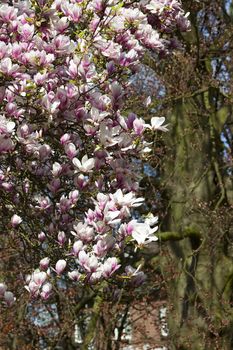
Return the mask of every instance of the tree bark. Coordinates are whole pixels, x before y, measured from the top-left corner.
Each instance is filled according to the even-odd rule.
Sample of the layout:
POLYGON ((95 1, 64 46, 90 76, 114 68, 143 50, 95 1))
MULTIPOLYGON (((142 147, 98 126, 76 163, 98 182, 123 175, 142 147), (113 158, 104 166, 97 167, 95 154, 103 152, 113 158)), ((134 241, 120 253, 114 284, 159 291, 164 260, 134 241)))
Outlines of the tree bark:
POLYGON ((233 259, 229 249, 232 244, 232 233, 230 229, 230 218, 226 210, 221 217, 221 207, 226 201, 226 193, 220 168, 220 150, 215 148, 220 144, 220 137, 213 125, 213 117, 216 117, 212 106, 206 103, 206 99, 211 102, 210 90, 192 98, 176 100, 169 122, 171 131, 166 141, 168 145, 168 152, 163 163, 163 179, 166 184, 168 201, 167 213, 162 225, 162 231, 168 231, 160 234, 161 240, 170 240, 169 247, 165 248, 167 258, 163 267, 164 278, 167 284, 169 312, 170 350, 176 350, 209 350, 213 349, 230 350, 233 346, 233 310, 231 305, 233 277, 233 259))

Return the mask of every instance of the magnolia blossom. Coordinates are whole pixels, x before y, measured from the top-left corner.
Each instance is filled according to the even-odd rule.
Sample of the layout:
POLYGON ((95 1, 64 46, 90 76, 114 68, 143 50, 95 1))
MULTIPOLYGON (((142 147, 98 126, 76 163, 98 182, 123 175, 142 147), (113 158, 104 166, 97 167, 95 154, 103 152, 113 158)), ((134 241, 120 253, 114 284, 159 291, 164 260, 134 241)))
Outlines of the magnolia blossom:
POLYGON ((50 283, 45 283, 42 287, 40 294, 41 298, 44 300, 46 300, 51 296, 52 292, 52 284, 50 283))
POLYGON ((14 226, 14 228, 18 226, 22 221, 22 218, 16 214, 14 214, 11 219, 11 224, 13 228, 14 226))
POLYGON ((161 125, 164 123, 165 119, 164 117, 152 117, 151 120, 151 125, 146 125, 149 129, 156 130, 164 131, 164 132, 168 131, 167 126, 168 125, 161 125))
POLYGON ((89 158, 89 160, 87 155, 84 155, 82 158, 81 162, 76 158, 73 159, 73 163, 80 171, 85 173, 88 172, 92 171, 93 167, 94 169, 94 165, 95 161, 94 158, 89 158))
POLYGON ((12 62, 11 58, 7 57, 3 59, 2 59, 0 63, 0 72, 7 75, 12 75, 18 71, 19 67, 19 65, 17 64, 12 64, 12 62))
POLYGON ((0 134, 0 153, 7 153, 13 150, 14 149, 14 145, 13 141, 9 138, 5 136, 0 134))
POLYGON ((40 260, 40 269, 45 270, 47 270, 50 262, 50 258, 46 257, 40 260))
POLYGON ((61 173, 62 172, 62 168, 61 164, 60 164, 57 162, 56 161, 53 165, 52 170, 52 174, 55 176, 59 176, 61 173))
POLYGON ((32 276, 32 280, 34 281, 36 285, 40 286, 45 282, 47 278, 47 274, 44 272, 36 271, 38 272, 34 272, 32 276))
POLYGON ((67 263, 65 260, 61 259, 62 260, 58 260, 55 266, 55 270, 59 276, 60 275, 64 272, 64 271, 66 267, 67 263))
POLYGON ((14 129, 16 124, 15 123, 15 122, 7 120, 4 116, 0 115, 0 133, 3 134, 10 134, 12 133, 14 129))
POLYGON ((62 246, 66 241, 66 235, 64 231, 60 231, 58 234, 57 238, 60 245, 62 246))
POLYGON ((9 291, 6 291, 4 294, 4 299, 7 305, 8 306, 12 306, 16 299, 17 298, 15 298, 13 293, 9 291))
POLYGON ((94 231, 93 227, 87 225, 87 223, 81 223, 81 222, 76 225, 73 226, 74 229, 75 230, 70 232, 76 237, 79 238, 82 242, 87 243, 92 241, 94 237, 94 231))
POLYGON ((144 283, 145 282, 147 277, 143 271, 140 271, 141 265, 139 265, 137 269, 136 269, 129 265, 130 266, 126 266, 125 270, 128 277, 129 276, 131 279, 131 284, 136 287, 144 283))
POLYGON ((81 266, 85 268, 88 272, 95 272, 97 270, 98 266, 98 259, 93 255, 88 254, 84 251, 80 251, 79 255, 78 256, 78 260, 81 266))
POLYGON ((108 258, 104 263, 102 266, 102 273, 105 278, 107 278, 111 276, 121 265, 120 265, 115 257, 111 258, 108 258))
POLYGON ((7 290, 7 287, 5 283, 0 283, 0 301, 3 300, 8 307, 12 306, 16 299, 14 296, 14 294, 10 291, 7 290))
POLYGON ((78 270, 74 270, 70 272, 68 272, 68 274, 69 278, 74 281, 78 281, 79 280, 81 275, 78 270))
POLYGON ((105 123, 101 123, 100 128, 100 133, 99 137, 100 139, 100 143, 105 147, 111 147, 117 144, 122 140, 122 136, 119 135, 120 129, 117 125, 117 127, 108 127, 105 123))
POLYGON ((157 241, 158 239, 154 234, 158 229, 158 227, 151 228, 149 224, 145 222, 146 223, 140 223, 136 221, 132 221, 131 223, 132 227, 132 236, 136 242, 140 245, 145 245, 151 243, 149 242, 157 241))
POLYGON ((114 201, 117 204, 123 206, 125 205, 131 207, 137 207, 141 205, 143 203, 144 199, 145 198, 138 197, 140 198, 136 198, 134 193, 132 192, 131 192, 124 194, 123 193, 121 189, 118 189, 111 197, 114 201))

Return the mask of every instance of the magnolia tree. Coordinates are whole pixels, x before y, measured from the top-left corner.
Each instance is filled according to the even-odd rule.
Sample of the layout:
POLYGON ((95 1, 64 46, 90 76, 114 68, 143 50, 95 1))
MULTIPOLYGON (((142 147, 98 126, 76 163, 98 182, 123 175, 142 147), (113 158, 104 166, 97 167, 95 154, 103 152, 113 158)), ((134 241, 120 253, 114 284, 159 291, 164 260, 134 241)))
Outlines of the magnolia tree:
MULTIPOLYGON (((153 117, 149 125, 137 115, 126 110, 127 101, 131 75, 136 72, 145 50, 149 50, 159 57, 168 53, 178 45, 172 33, 178 29, 187 30, 188 20, 177 0, 125 1, 109 0, 50 0, 12 1, 1 1, 0 10, 0 214, 1 236, 17 240, 19 253, 26 256, 28 275, 17 274, 22 288, 32 298, 47 300, 58 287, 56 280, 72 281, 80 285, 95 285, 103 281, 118 279, 124 277, 131 278, 136 285, 144 280, 144 273, 130 266, 123 266, 120 258, 128 246, 137 248, 156 240, 157 217, 151 216, 143 220, 136 220, 133 215, 134 209, 143 203, 143 198, 139 197, 139 180, 138 163, 150 149, 150 143, 156 130, 167 131, 163 118, 153 117)), ((19 292, 9 289, 7 278, 0 281, 0 300, 10 307, 19 296, 19 292)))

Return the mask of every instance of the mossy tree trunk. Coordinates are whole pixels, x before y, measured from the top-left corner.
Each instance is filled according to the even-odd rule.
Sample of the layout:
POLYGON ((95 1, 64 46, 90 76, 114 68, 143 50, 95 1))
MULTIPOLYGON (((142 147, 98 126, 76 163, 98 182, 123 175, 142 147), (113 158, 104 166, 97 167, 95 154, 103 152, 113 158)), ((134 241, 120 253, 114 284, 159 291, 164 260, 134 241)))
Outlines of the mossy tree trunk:
MULTIPOLYGON (((184 239, 177 240, 171 239, 164 249, 166 259, 163 259, 163 271, 168 293, 170 342, 169 349, 173 350, 210 350, 214 349, 229 350, 233 348, 233 314, 232 301, 233 271, 233 234, 229 198, 225 184, 222 168, 224 162, 221 150, 222 145, 221 134, 217 128, 216 120, 219 116, 215 108, 216 103, 216 92, 210 89, 194 97, 180 99, 175 102, 169 119, 171 132, 167 136, 167 154, 164 160, 162 176, 167 192, 167 212, 162 224, 161 230, 175 232, 184 239), (194 234, 182 234, 188 231, 194 234)), ((230 113, 226 108, 225 113, 230 113)))

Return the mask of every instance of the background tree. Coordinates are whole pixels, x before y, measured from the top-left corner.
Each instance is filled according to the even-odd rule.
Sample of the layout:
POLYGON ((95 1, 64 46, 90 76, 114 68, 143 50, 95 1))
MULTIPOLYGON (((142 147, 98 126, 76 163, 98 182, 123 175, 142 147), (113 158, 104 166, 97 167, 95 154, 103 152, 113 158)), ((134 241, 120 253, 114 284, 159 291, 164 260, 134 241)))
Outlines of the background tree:
MULTIPOLYGON (((161 253, 155 261, 155 264, 159 262, 166 287, 169 309, 169 349, 231 349, 233 345, 232 283, 233 263, 232 247, 233 242, 232 221, 232 127, 233 123, 232 112, 232 50, 233 30, 232 23, 232 3, 228 1, 185 1, 184 5, 190 13, 192 31, 181 36, 183 43, 183 53, 179 52, 170 59, 157 64, 152 55, 146 58, 145 63, 151 68, 162 87, 163 97, 158 100, 158 94, 149 107, 162 116, 166 116, 170 131, 161 147, 161 166, 156 168, 157 177, 144 180, 145 194, 151 186, 157 189, 163 184, 163 191, 154 191, 148 202, 152 208, 155 195, 159 192, 160 200, 156 207, 166 212, 161 223, 161 253)), ((154 153, 158 155, 158 143, 154 153)), ((153 167, 153 156, 151 162, 153 167)))

